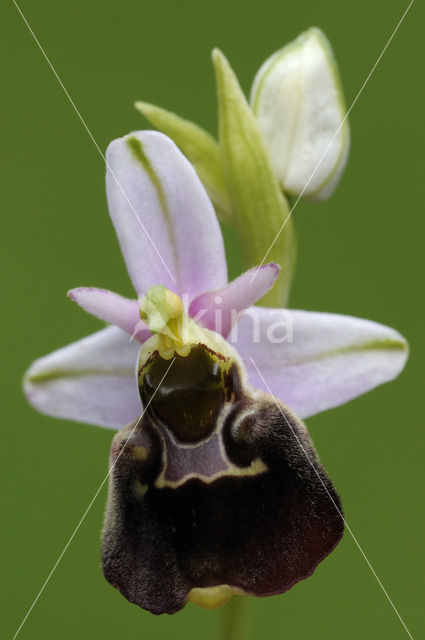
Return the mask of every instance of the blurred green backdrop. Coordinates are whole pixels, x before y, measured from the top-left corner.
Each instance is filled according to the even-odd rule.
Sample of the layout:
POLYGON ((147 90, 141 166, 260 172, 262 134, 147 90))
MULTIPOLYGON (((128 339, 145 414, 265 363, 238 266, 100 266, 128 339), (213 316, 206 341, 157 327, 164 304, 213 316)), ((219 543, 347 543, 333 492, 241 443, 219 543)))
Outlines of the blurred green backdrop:
MULTIPOLYGON (((100 323, 77 308, 64 294, 76 285, 100 285, 130 295, 131 289, 106 209, 103 162, 11 2, 3 4, 5 33, 0 40, 5 73, 2 102, 2 290, 2 490, 2 637, 11 638, 105 474, 111 431, 40 416, 26 404, 20 388, 23 370, 35 358, 100 328, 100 323)), ((419 633, 423 592, 421 552, 424 518, 420 485, 423 470, 424 382, 423 252, 424 236, 424 110, 423 7, 416 1, 351 113, 352 149, 346 173, 334 198, 320 205, 300 203, 294 214, 299 243, 299 258, 290 306, 358 315, 397 327, 411 343, 411 357, 401 378, 350 403, 307 421, 321 457, 343 500, 347 519, 414 637, 419 633)), ((115 137, 148 125, 132 106, 134 99, 148 100, 180 113, 215 132, 216 116, 210 50, 217 45, 228 55, 246 91, 262 60, 311 24, 319 25, 331 40, 339 62, 348 105, 353 100, 407 6, 407 0, 346 3, 329 0, 230 0, 84 1, 22 0, 21 8, 102 149, 115 137)), ((105 498, 103 489, 19 635, 23 639, 119 638, 129 640, 214 639, 220 616, 189 606, 176 616, 156 618, 128 603, 104 581, 99 565, 99 541, 105 498)), ((348 532, 339 546, 308 580, 300 583, 284 596, 254 601, 251 638, 307 639, 403 638, 408 637, 348 532)), ((226 235, 231 276, 241 270, 234 238, 226 235)))

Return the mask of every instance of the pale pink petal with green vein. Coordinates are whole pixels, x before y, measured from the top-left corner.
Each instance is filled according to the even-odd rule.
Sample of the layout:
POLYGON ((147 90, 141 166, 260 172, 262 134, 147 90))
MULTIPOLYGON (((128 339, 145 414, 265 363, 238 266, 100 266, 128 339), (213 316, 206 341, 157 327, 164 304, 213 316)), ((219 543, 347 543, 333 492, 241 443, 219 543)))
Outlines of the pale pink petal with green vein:
POLYGON ((302 418, 304 418, 344 403, 397 376, 404 367, 408 353, 408 347, 404 338, 393 329, 371 321, 333 314, 252 307, 232 331, 230 339, 244 359, 250 381, 253 386, 270 391, 282 400, 302 418), (255 364, 264 377, 265 384, 256 369, 255 364))
POLYGON ((137 418, 141 413, 141 406, 136 379, 135 370, 140 344, 135 341, 129 342, 129 335, 117 327, 109 327, 36 360, 31 366, 24 377, 24 389, 30 403, 40 411, 49 415, 111 428, 119 429, 137 418))
POLYGON ((202 291, 220 288, 227 282, 227 271, 222 236, 213 207, 193 167, 170 139, 158 132, 145 131, 132 133, 111 143, 108 148, 106 157, 108 165, 106 183, 109 208, 131 279, 138 294, 143 294, 150 286, 161 284, 181 295, 186 294, 191 298, 202 291))
POLYGON ((202 325, 221 334, 222 336, 227 337, 233 324, 237 321, 237 317, 239 312, 254 304, 265 295, 273 285, 280 271, 280 266, 272 262, 259 267, 255 267, 247 271, 221 289, 200 294, 190 303, 189 312, 192 317, 197 318, 202 325))
POLYGON ((131 300, 113 292, 103 289, 84 287, 79 287, 69 291, 68 296, 87 312, 108 323, 116 325, 127 332, 141 343, 142 343, 152 335, 145 323, 141 320, 139 312, 139 303, 137 299, 131 300))

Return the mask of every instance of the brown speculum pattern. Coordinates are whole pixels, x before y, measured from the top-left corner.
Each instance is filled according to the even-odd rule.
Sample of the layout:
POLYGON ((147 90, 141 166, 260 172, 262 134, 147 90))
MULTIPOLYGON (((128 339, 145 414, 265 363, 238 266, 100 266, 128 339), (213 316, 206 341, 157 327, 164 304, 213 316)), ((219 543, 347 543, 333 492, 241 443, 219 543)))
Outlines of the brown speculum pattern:
POLYGON ((147 408, 141 420, 124 428, 114 438, 111 449, 112 470, 102 549, 104 575, 127 599, 156 614, 176 612, 184 606, 192 589, 228 584, 238 592, 259 596, 282 593, 300 580, 309 576, 341 539, 343 532, 342 508, 337 494, 319 461, 304 425, 286 406, 269 395, 252 390, 244 381, 237 361, 229 363, 203 345, 197 345, 187 357, 177 357, 159 389, 158 385, 170 363, 154 352, 139 375, 141 398, 147 408))

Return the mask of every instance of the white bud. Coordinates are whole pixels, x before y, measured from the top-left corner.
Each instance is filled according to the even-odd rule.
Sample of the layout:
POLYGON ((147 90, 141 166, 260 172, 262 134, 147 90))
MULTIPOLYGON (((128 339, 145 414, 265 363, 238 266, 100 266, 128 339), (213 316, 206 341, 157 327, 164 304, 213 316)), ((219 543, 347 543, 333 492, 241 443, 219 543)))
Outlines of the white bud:
POLYGON ((336 187, 346 162, 349 148, 349 130, 344 99, 336 63, 329 43, 324 34, 317 28, 311 28, 265 61, 255 77, 251 93, 251 105, 278 178, 285 191, 293 195, 301 194, 314 200, 321 200, 330 196, 336 187))

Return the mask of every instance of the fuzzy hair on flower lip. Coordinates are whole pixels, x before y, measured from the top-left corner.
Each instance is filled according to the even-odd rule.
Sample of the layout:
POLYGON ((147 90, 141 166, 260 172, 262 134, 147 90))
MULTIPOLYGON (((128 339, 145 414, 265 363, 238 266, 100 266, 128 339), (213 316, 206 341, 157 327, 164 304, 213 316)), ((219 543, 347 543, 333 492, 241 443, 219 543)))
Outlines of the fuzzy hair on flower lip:
MULTIPOLYGON (((232 364, 219 386, 211 350, 198 344, 187 357, 176 356, 175 361, 162 361, 155 377, 164 382, 161 387, 149 383, 150 393, 146 394, 146 384, 142 381, 140 389, 147 410, 140 421, 126 427, 115 436, 111 450, 110 488, 103 537, 102 553, 105 578, 129 600, 156 614, 177 612, 189 601, 211 608, 219 606, 233 594, 264 596, 282 593, 298 581, 311 575, 318 563, 330 553, 342 537, 344 526, 339 498, 317 457, 305 427, 289 409, 263 392, 253 391, 243 378, 243 366, 235 352, 230 351, 232 364), (199 429, 201 415, 208 417, 208 430, 199 429), (213 413, 203 409, 211 397, 215 400, 213 413), (195 426, 182 433, 182 424, 195 426)), ((156 357, 150 367, 162 359, 156 357)))

